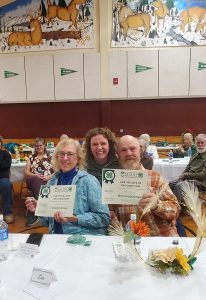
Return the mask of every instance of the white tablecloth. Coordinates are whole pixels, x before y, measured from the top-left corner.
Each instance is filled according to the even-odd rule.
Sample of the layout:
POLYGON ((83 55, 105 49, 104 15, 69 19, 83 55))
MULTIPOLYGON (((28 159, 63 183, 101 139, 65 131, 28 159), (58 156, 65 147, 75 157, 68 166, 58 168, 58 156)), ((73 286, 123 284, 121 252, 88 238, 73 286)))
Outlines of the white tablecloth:
POLYGON ((173 159, 172 163, 171 161, 170 163, 168 159, 154 159, 154 163, 153 170, 154 170, 160 173, 163 177, 165 179, 168 181, 177 180, 180 175, 184 171, 186 167, 189 162, 189 158, 188 157, 184 157, 186 158, 173 159))
POLYGON ((22 182, 24 178, 24 170, 26 163, 27 162, 17 162, 13 161, 10 170, 10 178, 11 182, 22 182))
POLYGON ((174 145, 170 146, 172 145, 168 146, 156 146, 158 151, 163 151, 176 150, 180 147, 176 146, 172 146, 174 145))
MULTIPOLYGON (((58 281, 52 283, 49 289, 52 290, 52 300, 66 300, 70 299, 75 300, 83 299, 88 300, 112 300, 116 299, 121 300, 148 300, 152 299, 165 300, 183 299, 192 300, 196 299, 201 300, 205 299, 206 291, 206 286, 205 282, 206 274, 206 250, 200 253, 192 271, 189 276, 183 277, 170 274, 163 275, 156 270, 148 266, 141 261, 137 262, 120 262, 116 260, 113 252, 112 241, 121 239, 120 237, 94 236, 87 236, 87 239, 92 241, 92 246, 85 246, 66 244, 67 235, 44 235, 40 248, 40 252, 35 258, 31 259, 16 257, 15 251, 10 252, 8 260, 0 263, 0 300, 34 300, 35 298, 23 292, 24 285, 27 285, 31 277, 33 267, 38 267, 48 269, 54 271, 57 277, 58 281)), ((148 253, 148 249, 161 248, 166 248, 172 245, 172 238, 143 238, 140 247, 142 255, 147 257, 148 253)), ((180 246, 185 250, 186 254, 190 253, 194 242, 194 238, 179 238, 180 246)), ((27 235, 21 235, 13 234, 13 241, 25 241, 27 235)), ((44 300, 49 299, 45 297, 44 300)))

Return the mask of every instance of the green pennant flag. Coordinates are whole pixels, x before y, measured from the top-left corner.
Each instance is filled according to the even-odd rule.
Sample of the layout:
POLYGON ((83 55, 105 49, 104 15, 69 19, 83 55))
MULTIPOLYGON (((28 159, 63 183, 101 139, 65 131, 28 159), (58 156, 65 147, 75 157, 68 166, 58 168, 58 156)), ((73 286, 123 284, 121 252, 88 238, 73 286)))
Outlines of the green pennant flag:
POLYGON ((5 70, 4 73, 4 77, 5 79, 15 76, 19 75, 20 74, 9 71, 5 70))
POLYGON ((77 72, 77 71, 64 68, 61 68, 61 76, 64 76, 72 73, 77 72))
POLYGON ((153 69, 150 67, 140 65, 136 65, 135 68, 136 73, 137 73, 149 70, 149 69, 153 69))
POLYGON ((204 69, 206 69, 206 63, 199 62, 198 65, 198 71, 200 71, 204 69))
POLYGON ((146 71, 152 69, 152 68, 144 66, 138 65, 136 65, 135 68, 136 73, 138 73, 146 71))

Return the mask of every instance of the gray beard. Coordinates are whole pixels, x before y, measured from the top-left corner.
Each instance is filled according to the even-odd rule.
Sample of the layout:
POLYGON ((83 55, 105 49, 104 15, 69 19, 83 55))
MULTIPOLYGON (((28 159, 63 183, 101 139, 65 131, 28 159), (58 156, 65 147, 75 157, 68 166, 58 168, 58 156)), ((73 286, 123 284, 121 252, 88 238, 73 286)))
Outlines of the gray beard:
POLYGON ((124 169, 134 170, 138 170, 140 167, 140 163, 138 162, 128 161, 124 162, 120 161, 121 167, 124 169))
POLYGON ((197 152, 201 154, 206 152, 206 146, 202 149, 198 149, 197 147, 197 152))

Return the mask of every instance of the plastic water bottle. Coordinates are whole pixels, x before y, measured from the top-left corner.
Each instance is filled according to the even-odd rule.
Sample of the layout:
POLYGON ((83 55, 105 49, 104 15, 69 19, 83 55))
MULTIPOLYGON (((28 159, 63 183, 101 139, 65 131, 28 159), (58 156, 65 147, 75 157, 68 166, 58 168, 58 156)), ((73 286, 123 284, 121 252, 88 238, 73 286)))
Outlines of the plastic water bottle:
POLYGON ((0 261, 3 261, 7 259, 8 257, 8 227, 7 223, 3 220, 3 215, 0 215, 0 261))
POLYGON ((173 152, 174 151, 170 150, 168 155, 168 159, 171 164, 173 161, 173 152))
POLYGON ((127 231, 131 230, 130 221, 136 221, 136 215, 137 214, 134 213, 130 214, 130 219, 127 223, 125 227, 126 232, 127 231))
MULTIPOLYGON (((126 231, 127 231, 131 230, 130 221, 132 221, 136 222, 136 215, 137 214, 133 213, 131 214, 130 215, 130 219, 126 225, 125 227, 126 231)), ((141 241, 141 237, 139 236, 134 239, 134 243, 135 245, 139 245, 141 241)), ((138 251, 140 251, 139 249, 138 251)))
POLYGON ((192 151, 191 147, 189 147, 187 152, 188 156, 188 157, 192 157, 192 151))

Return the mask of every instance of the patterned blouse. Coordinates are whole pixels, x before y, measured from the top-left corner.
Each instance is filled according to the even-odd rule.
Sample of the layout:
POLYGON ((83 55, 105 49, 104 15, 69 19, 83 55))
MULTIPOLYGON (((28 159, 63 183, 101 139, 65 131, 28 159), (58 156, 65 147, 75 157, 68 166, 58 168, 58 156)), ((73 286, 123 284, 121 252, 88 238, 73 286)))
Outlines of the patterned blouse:
POLYGON ((31 165, 30 171, 34 174, 40 174, 46 176, 50 175, 54 172, 53 171, 51 164, 51 156, 48 154, 44 154, 43 158, 41 159, 40 159, 35 155, 33 155, 29 157, 31 165))

